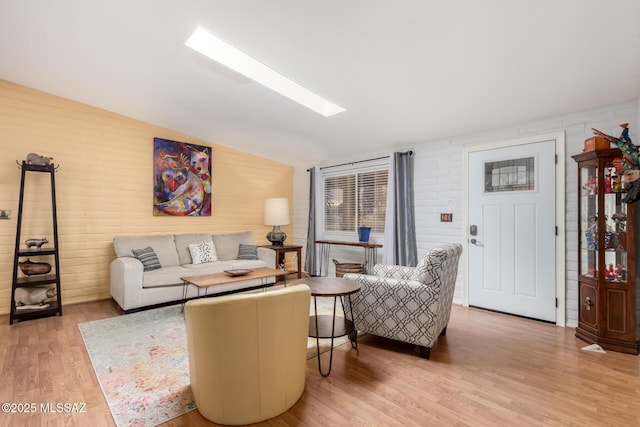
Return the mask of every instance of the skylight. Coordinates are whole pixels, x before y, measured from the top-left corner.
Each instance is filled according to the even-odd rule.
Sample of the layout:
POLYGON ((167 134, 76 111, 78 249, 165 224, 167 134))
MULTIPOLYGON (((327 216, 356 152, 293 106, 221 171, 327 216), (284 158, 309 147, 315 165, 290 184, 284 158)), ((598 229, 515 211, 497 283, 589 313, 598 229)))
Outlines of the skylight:
POLYGON ((190 37, 185 44, 187 46, 217 62, 228 67, 245 76, 307 107, 326 117, 345 111, 345 109, 323 98, 300 85, 218 38, 199 26, 190 37))

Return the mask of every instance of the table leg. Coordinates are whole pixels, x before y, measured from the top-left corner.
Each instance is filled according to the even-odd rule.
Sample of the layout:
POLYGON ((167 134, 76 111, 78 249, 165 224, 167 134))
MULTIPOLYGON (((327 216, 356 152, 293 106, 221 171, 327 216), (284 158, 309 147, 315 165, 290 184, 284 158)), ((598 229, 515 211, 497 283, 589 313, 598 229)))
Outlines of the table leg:
POLYGON ((321 366, 320 350, 319 337, 318 317, 317 308, 317 297, 314 296, 314 303, 316 330, 316 342, 317 352, 318 366, 319 372, 321 376, 326 377, 330 374, 332 367, 332 361, 334 345, 335 327, 337 297, 334 297, 333 318, 332 324, 331 341, 330 354, 329 367, 328 372, 324 373, 321 366))
POLYGON ((329 259, 330 245, 325 243, 321 243, 320 246, 320 276, 325 276, 325 274, 323 274, 323 269, 326 264, 328 271, 329 259))
POLYGON ((366 262, 365 271, 366 274, 372 274, 374 265, 377 263, 377 250, 374 246, 374 248, 364 248, 365 254, 365 258, 366 262))
POLYGON ((186 298, 188 286, 188 283, 185 281, 183 281, 183 293, 182 298, 181 313, 185 312, 184 311, 184 307, 186 302, 186 298))
MULTIPOLYGON (((269 279, 269 277, 264 277, 260 278, 260 288, 264 293, 268 287, 272 287, 278 285, 278 276, 271 276, 275 280, 273 284, 268 283, 269 279)), ((284 287, 286 287, 286 276, 285 278, 284 287)))
MULTIPOLYGON (((355 320, 353 313, 352 303, 351 299, 351 295, 348 295, 351 318, 353 329, 348 335, 352 346, 352 348, 358 349, 357 343, 357 340, 358 332, 356 327, 355 320)), ((347 311, 344 308, 344 302, 343 304, 343 312, 346 316, 347 311)))

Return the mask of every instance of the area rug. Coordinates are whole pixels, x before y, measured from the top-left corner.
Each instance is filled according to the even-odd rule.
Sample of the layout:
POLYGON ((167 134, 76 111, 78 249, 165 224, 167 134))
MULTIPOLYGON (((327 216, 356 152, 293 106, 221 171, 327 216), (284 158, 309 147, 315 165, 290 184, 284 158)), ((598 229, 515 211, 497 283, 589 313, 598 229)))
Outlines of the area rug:
MULTIPOLYGON (((186 334, 183 314, 180 304, 86 323, 78 325, 102 390, 117 426, 156 426, 196 408, 190 386, 186 334)), ((331 314, 333 306, 333 298, 318 298, 318 313, 331 314)), ((308 339, 307 359, 317 356, 315 339, 308 339)), ((330 349, 330 340, 321 340, 321 353, 330 349)), ((347 336, 334 340, 334 347, 348 342, 347 336)), ((313 313, 313 298, 310 312, 313 313)), ((337 312, 342 311, 339 303, 337 312)))

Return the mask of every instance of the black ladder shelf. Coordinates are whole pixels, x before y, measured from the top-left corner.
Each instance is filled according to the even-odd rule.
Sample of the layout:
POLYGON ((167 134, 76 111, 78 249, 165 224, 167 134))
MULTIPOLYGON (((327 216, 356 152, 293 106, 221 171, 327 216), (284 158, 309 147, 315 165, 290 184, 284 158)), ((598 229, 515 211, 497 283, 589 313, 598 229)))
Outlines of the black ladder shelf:
POLYGON ((11 298, 10 324, 13 324, 14 320, 26 320, 62 314, 58 242, 57 218, 55 188, 55 168, 53 164, 45 166, 28 164, 23 161, 21 167, 21 177, 14 259, 11 298), (21 247, 21 236, 25 180, 27 172, 50 173, 51 200, 52 204, 53 238, 53 248, 39 248, 21 247), (20 309, 16 308, 15 292, 16 288, 51 288, 55 283, 56 295, 56 301, 47 301, 49 308, 20 309), (50 257, 54 257, 54 270, 52 274, 33 275, 24 277, 18 277, 19 263, 20 258, 35 257, 50 257))

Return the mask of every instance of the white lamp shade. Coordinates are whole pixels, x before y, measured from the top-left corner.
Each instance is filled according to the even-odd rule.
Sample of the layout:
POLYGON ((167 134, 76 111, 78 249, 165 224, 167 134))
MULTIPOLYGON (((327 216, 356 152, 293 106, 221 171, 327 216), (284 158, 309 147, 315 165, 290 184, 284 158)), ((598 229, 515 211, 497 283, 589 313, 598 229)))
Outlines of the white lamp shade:
POLYGON ((264 225, 275 226, 288 225, 290 220, 289 217, 289 207, 288 198, 269 198, 264 200, 264 225))

